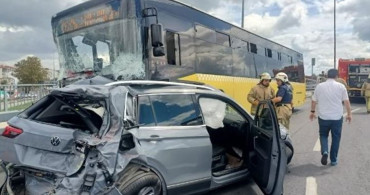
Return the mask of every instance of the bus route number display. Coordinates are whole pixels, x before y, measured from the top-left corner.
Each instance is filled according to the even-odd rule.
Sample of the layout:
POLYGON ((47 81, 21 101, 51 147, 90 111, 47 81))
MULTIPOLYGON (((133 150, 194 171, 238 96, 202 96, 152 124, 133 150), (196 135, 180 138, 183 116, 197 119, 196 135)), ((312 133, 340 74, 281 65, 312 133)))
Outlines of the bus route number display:
POLYGON ((114 20, 119 18, 119 13, 118 9, 113 9, 112 6, 107 5, 109 6, 100 7, 85 11, 80 14, 75 15, 66 18, 61 21, 61 32, 62 34, 70 32, 98 24, 114 20))

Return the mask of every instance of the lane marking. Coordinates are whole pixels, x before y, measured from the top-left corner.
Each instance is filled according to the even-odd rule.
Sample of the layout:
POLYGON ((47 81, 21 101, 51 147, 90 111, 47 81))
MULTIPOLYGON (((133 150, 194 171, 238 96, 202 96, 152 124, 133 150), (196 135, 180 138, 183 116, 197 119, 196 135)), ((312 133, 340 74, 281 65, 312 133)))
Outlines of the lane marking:
POLYGON ((317 152, 321 151, 320 141, 318 138, 313 149, 313 151, 317 152))
MULTIPOLYGON (((352 112, 350 113, 353 113, 361 109, 362 108, 358 108, 350 111, 352 112)), ((343 113, 343 117, 346 117, 348 113, 345 113, 344 115, 343 113)))
POLYGON ((313 177, 307 177, 306 180, 306 190, 305 195, 317 195, 317 183, 315 178, 313 177))

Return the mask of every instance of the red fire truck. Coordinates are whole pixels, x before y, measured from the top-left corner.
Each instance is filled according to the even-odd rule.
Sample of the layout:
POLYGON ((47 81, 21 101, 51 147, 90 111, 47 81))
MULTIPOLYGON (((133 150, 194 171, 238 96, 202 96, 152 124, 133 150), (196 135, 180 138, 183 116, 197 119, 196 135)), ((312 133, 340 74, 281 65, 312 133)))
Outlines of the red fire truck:
POLYGON ((368 76, 370 73, 370 59, 361 58, 357 58, 355 59, 339 59, 338 72, 339 70, 339 77, 343 79, 347 82, 348 88, 349 96, 354 98, 357 97, 361 97, 361 88, 363 83, 367 80, 368 76))

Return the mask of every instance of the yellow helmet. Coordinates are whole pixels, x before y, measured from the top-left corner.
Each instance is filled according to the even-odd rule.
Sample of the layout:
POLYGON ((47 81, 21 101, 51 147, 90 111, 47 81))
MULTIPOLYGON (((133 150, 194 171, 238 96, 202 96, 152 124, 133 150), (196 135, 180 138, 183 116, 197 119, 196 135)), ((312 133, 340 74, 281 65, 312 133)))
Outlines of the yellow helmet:
POLYGON ((260 77, 260 81, 265 80, 271 80, 271 77, 269 73, 265 72, 261 74, 260 77))
POLYGON ((284 72, 280 72, 276 74, 275 79, 278 79, 285 83, 286 82, 290 81, 288 79, 287 73, 286 75, 284 72))

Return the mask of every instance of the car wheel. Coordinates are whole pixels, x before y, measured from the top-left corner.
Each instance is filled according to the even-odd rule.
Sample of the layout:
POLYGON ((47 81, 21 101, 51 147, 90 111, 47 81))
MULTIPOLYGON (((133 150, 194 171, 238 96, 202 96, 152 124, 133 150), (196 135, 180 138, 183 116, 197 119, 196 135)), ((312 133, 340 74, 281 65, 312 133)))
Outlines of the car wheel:
POLYGON ((132 164, 128 165, 121 178, 119 179, 118 184, 118 188, 121 193, 126 195, 157 195, 161 194, 161 182, 158 176, 154 173, 149 170, 151 169, 138 165, 137 165, 132 164))
POLYGON ((293 146, 290 144, 292 143, 286 142, 285 141, 286 147, 287 163, 288 164, 290 163, 293 157, 294 151, 293 146))

